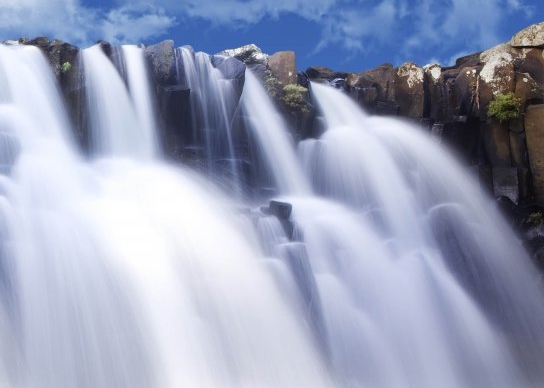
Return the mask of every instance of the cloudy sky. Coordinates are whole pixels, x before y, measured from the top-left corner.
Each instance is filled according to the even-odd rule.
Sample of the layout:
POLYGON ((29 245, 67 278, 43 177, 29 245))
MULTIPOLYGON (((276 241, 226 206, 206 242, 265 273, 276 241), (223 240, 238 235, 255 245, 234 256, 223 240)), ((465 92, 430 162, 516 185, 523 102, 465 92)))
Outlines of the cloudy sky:
POLYGON ((21 37, 49 36, 85 47, 100 39, 118 43, 155 43, 168 38, 174 40, 177 46, 190 45, 196 50, 212 53, 254 42, 268 53, 284 50, 295 50, 297 57, 297 65, 300 70, 312 65, 326 66, 339 70, 361 71, 388 61, 397 65, 409 60, 422 65, 434 61, 447 65, 460 56, 482 50, 509 39, 517 31, 531 24, 544 20, 544 12, 540 0, 147 0, 0 0, 0 40, 21 37))

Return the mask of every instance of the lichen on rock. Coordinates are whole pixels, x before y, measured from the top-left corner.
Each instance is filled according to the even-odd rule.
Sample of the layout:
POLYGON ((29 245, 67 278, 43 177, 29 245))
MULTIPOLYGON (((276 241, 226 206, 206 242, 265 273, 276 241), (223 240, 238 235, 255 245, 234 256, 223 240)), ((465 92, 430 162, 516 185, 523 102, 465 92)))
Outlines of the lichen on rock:
POLYGON ((544 47, 544 21, 530 26, 515 34, 510 41, 510 45, 513 47, 544 47))
POLYGON ((398 67, 397 71, 397 75, 402 78, 407 77, 406 82, 410 88, 414 87, 418 84, 422 83, 424 78, 424 73, 423 69, 419 67, 415 64, 410 62, 408 62, 398 67))

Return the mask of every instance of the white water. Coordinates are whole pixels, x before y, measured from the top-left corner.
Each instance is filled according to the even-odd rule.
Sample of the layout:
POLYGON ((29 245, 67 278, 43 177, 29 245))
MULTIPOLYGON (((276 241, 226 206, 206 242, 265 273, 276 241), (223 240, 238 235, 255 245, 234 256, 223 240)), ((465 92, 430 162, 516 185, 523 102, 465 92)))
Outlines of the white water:
MULTIPOLYGON (((1 176, 2 231, 0 337, 4 342, 0 351, 0 385, 10 388, 41 388, 106 387, 110 388, 249 387, 332 387, 305 323, 295 306, 296 295, 282 294, 244 220, 230 210, 231 206, 218 191, 193 175, 150 160, 138 145, 122 149, 119 135, 107 140, 99 159, 85 163, 73 147, 61 104, 44 60, 34 48, 8 50, 0 46, 2 92, 0 122, 3 129, 12 131, 19 138, 20 152, 9 176, 1 176), (32 115, 28 107, 36 105, 43 111, 32 115), (5 76, 16 63, 19 71, 5 76)), ((99 82, 105 73, 115 87, 120 85, 112 70, 94 50, 84 53, 87 74, 92 74, 89 82, 99 82)), ((98 114, 110 117, 119 113, 111 100, 112 106, 104 104, 98 114)), ((130 106, 130 97, 114 90, 122 107, 130 106)), ((278 272, 285 272, 280 265, 269 262, 278 272)))
POLYGON ((239 197, 241 193, 237 192, 241 186, 240 165, 235 150, 233 139, 232 119, 238 107, 238 100, 233 80, 225 79, 221 71, 213 67, 209 54, 201 52, 194 53, 191 47, 181 47, 176 50, 178 61, 178 68, 183 67, 183 77, 190 92, 192 128, 193 132, 192 139, 193 143, 188 146, 203 147, 208 164, 207 173, 219 172, 216 176, 226 176, 231 182, 224 181, 225 185, 234 181, 234 190, 239 197))
POLYGON ((150 158, 156 153, 155 131, 152 112, 152 108, 149 103, 149 90, 143 64, 143 55, 138 48, 125 47, 123 51, 127 57, 126 59, 130 64, 128 68, 128 81, 133 91, 132 96, 127 92, 127 88, 114 65, 104 53, 98 44, 82 51, 82 59, 85 70, 87 99, 91 128, 93 151, 99 155, 150 158))
POLYGON ((144 113, 152 110, 138 48, 125 49, 128 89, 116 69, 96 46, 83 52, 95 143, 94 158, 86 161, 75 148, 59 95, 45 62, 36 48, 0 48, 0 148, 3 164, 0 191, 0 387, 15 388, 201 388, 415 388, 537 388, 544 385, 544 321, 543 294, 536 282, 535 270, 501 219, 446 152, 410 127, 389 119, 366 117, 347 97, 319 84, 311 86, 328 128, 320 139, 302 142, 298 160, 283 123, 255 79, 248 73, 244 93, 244 113, 251 123, 282 198, 292 203, 299 242, 287 239, 276 217, 257 218, 257 234, 248 219, 234 210, 236 206, 201 176, 160 163, 152 133, 154 123, 144 113))
POLYGON ((287 134, 286 126, 280 114, 275 108, 257 79, 250 71, 246 71, 246 79, 242 99, 244 110, 247 116, 249 125, 257 139, 259 150, 263 155, 267 166, 270 170, 277 186, 282 194, 309 194, 311 190, 301 169, 295 154, 293 145, 287 134))
POLYGON ((544 316, 543 293, 537 282, 534 269, 510 230, 484 197, 445 151, 436 147, 432 140, 405 124, 389 119, 366 116, 348 97, 327 86, 315 84, 311 88, 326 122, 326 131, 319 140, 307 140, 300 148, 307 174, 312 177, 316 191, 332 199, 342 201, 342 206, 316 199, 292 198, 295 219, 301 226, 320 292, 333 364, 347 386, 359 387, 363 381, 374 387, 485 387, 538 386, 544 384, 544 369, 537 361, 544 353, 544 316), (360 360, 371 363, 362 369, 360 360))

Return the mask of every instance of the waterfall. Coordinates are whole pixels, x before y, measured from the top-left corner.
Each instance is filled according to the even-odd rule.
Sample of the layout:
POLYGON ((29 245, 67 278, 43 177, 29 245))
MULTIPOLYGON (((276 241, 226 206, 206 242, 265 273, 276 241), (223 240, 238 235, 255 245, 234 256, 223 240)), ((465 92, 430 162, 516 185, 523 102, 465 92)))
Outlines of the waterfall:
POLYGON ((270 171, 281 194, 310 194, 310 188, 297 160, 292 142, 288 135, 286 126, 280 114, 275 108, 257 79, 250 71, 246 71, 246 82, 242 99, 247 118, 248 124, 257 139, 257 144, 264 157, 266 166, 270 171))
POLYGON ((152 158, 156 151, 155 126, 153 119, 153 109, 149 99, 149 90, 141 50, 136 47, 123 47, 123 53, 126 57, 128 78, 128 87, 124 82, 114 65, 101 49, 100 44, 86 49, 82 53, 82 59, 85 70, 88 107, 92 131, 93 151, 98 154, 120 156, 124 157, 137 156, 144 158, 152 158), (127 88, 133 89, 130 95, 127 88))
POLYGON ((235 81, 226 79, 219 69, 214 67, 208 54, 201 52, 196 53, 188 46, 177 49, 178 69, 181 68, 182 77, 190 91, 191 111, 191 142, 188 146, 197 150, 201 148, 207 162, 205 169, 207 173, 215 175, 216 178, 220 176, 227 177, 222 183, 228 185, 239 197, 242 182, 241 173, 243 166, 234 146, 232 121, 238 108, 235 81))
POLYGON ((89 156, 77 148, 57 85, 46 61, 37 48, 0 46, 0 362, 0 387, 5 388, 301 388, 512 388, 544 387, 544 293, 528 257, 496 210, 447 151, 407 123, 366 115, 346 95, 325 85, 311 84, 311 93, 325 127, 321 137, 294 144, 277 109, 249 70, 242 91, 215 66, 211 57, 184 47, 176 50, 179 87, 190 88, 192 112, 183 147, 201 148, 202 165, 195 169, 163 161, 156 134, 160 126, 141 48, 127 45, 117 52, 123 60, 112 62, 99 45, 81 51, 92 149, 89 156), (239 168, 244 131, 253 141, 248 154, 261 160, 284 214, 276 217, 271 206, 260 208, 240 194, 254 189, 239 168))
POLYGON ((322 388, 334 386, 295 302, 298 295, 280 291, 278 279, 289 289, 296 289, 281 263, 273 259, 264 259, 247 220, 242 219, 225 195, 193 173, 149 159, 148 145, 140 143, 141 133, 119 121, 123 117, 131 125, 138 120, 133 101, 116 70, 96 47, 83 52, 90 100, 103 105, 92 114, 109 116, 93 126, 93 137, 103 139, 104 148, 90 160, 81 157, 71 138, 62 105, 45 61, 36 48, 0 48, 2 89, 1 128, 17 137, 20 150, 8 175, 1 176, 2 250, 0 265, 0 339, 6 340, 0 350, 0 383, 9 388, 138 387, 299 387, 307 384, 322 388), (102 101, 103 76, 110 83, 115 100, 102 101), (103 133, 105 128, 122 134, 103 133))

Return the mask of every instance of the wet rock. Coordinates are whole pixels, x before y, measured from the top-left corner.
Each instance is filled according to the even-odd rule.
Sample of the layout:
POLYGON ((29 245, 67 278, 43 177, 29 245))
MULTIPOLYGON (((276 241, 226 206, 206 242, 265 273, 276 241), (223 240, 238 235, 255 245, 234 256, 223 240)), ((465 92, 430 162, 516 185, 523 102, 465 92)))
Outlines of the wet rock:
POLYGON ((395 116, 399 115, 400 110, 400 106, 397 102, 393 101, 377 101, 375 107, 374 113, 378 115, 389 116, 395 116))
POLYGON ((162 128, 161 139, 166 155, 175 160, 179 160, 183 158, 185 145, 193 143, 192 132, 184 129, 190 128, 191 117, 190 102, 190 90, 181 85, 176 85, 172 86, 163 86, 158 89, 158 100, 159 116, 162 122, 160 127, 162 128))
POLYGON ((290 220, 292 209, 292 204, 286 202, 271 200, 269 203, 268 207, 261 207, 261 211, 266 214, 272 215, 278 218, 285 232, 287 237, 291 240, 293 239, 294 227, 293 223, 290 220))
POLYGON ((158 85, 163 86, 170 85, 174 85, 178 82, 176 68, 175 59, 174 42, 171 40, 166 40, 157 44, 146 46, 144 50, 144 54, 149 64, 152 73, 158 85))
POLYGON ((237 100, 240 99, 245 81, 245 77, 246 65, 239 60, 233 57, 227 57, 215 55, 211 57, 211 61, 212 65, 220 71, 225 79, 231 80, 233 81, 237 91, 237 100))
POLYGON ((503 196, 509 198, 516 205, 519 201, 519 188, 518 173, 517 168, 509 167, 502 168, 492 168, 493 194, 497 197, 503 196))
POLYGON ((273 200, 269 202, 268 210, 267 213, 276 216, 278 219, 283 220, 288 220, 290 217, 292 210, 292 204, 285 202, 278 201, 274 200, 273 200))
POLYGON ((244 80, 245 76, 246 65, 239 60, 233 57, 228 57, 216 55, 211 57, 211 61, 212 65, 220 71, 225 79, 236 80, 244 80))

